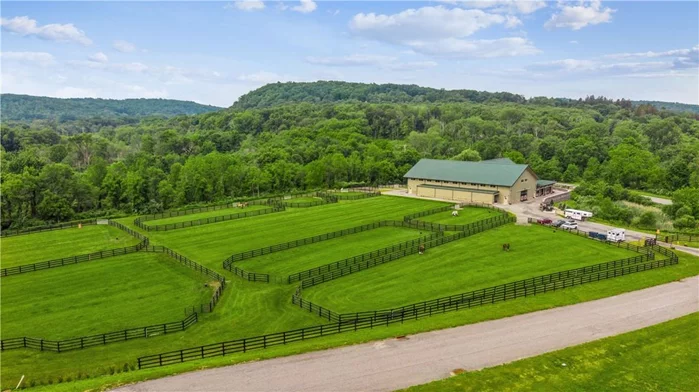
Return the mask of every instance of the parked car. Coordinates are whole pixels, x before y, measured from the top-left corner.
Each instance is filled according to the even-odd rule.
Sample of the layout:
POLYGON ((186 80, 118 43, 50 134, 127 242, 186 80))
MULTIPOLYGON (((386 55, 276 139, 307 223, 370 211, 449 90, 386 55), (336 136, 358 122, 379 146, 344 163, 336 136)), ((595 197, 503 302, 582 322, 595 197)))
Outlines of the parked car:
POLYGON ((560 227, 562 225, 566 223, 566 221, 564 220, 558 220, 556 221, 551 225, 555 227, 560 227))
POLYGON ((551 219, 545 218, 539 218, 541 219, 537 219, 537 223, 543 225, 548 225, 552 224, 553 221, 551 219))
POLYGON ((573 221, 568 221, 561 225, 560 228, 566 230, 575 230, 579 227, 578 226, 577 222, 573 221))

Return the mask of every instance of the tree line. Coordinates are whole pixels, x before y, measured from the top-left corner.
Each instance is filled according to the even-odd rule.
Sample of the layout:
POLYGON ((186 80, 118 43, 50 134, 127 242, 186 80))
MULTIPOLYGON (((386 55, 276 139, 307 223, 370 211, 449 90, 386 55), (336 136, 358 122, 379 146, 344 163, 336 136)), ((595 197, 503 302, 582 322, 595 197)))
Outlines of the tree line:
POLYGON ((629 189, 641 189, 667 194, 686 188, 699 188, 699 122, 691 115, 606 103, 583 104, 570 107, 501 101, 496 102, 394 103, 340 102, 332 103, 291 103, 252 109, 233 108, 204 114, 114 122, 109 119, 65 121, 35 121, 31 123, 2 122, 2 223, 5 228, 110 214, 152 213, 172 208, 250 196, 316 188, 340 187, 352 183, 402 183, 404 173, 421 158, 477 160, 507 157, 518 163, 528 163, 541 179, 570 182, 599 181, 629 189))

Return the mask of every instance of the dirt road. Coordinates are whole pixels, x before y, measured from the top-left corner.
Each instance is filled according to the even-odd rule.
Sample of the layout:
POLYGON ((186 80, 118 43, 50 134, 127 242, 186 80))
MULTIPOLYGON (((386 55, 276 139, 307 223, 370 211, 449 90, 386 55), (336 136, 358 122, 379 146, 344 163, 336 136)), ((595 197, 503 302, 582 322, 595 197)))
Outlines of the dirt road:
POLYGON ((448 377, 451 370, 459 368, 472 370, 493 366, 661 323, 699 310, 699 276, 680 281, 603 299, 460 327, 409 336, 406 340, 393 339, 275 359, 189 373, 119 388, 121 392, 155 391, 389 391, 448 377))

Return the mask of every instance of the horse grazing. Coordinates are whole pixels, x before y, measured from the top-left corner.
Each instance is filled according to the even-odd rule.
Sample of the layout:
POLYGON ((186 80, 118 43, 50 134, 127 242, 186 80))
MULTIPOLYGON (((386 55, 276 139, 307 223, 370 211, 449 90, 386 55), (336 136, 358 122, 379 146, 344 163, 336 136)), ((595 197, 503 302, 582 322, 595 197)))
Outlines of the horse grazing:
POLYGON ((509 251, 510 249, 510 244, 508 243, 504 243, 502 246, 502 250, 505 251, 509 251))
POLYGON ((454 210, 451 215, 454 217, 460 216, 459 215, 458 211, 454 210))

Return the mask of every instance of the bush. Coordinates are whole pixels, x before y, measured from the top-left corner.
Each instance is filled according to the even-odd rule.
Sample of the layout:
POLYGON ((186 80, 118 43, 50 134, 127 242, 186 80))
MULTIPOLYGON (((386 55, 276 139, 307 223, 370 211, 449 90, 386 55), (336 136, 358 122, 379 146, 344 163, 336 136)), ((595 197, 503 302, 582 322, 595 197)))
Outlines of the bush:
POLYGON ((693 216, 689 215, 685 215, 673 221, 673 225, 676 229, 680 230, 687 229, 691 229, 695 228, 697 224, 696 220, 693 216))
POLYGON ((655 226, 657 221, 657 217, 654 213, 650 211, 646 211, 640 216, 638 224, 643 227, 652 228, 656 227, 655 226))

